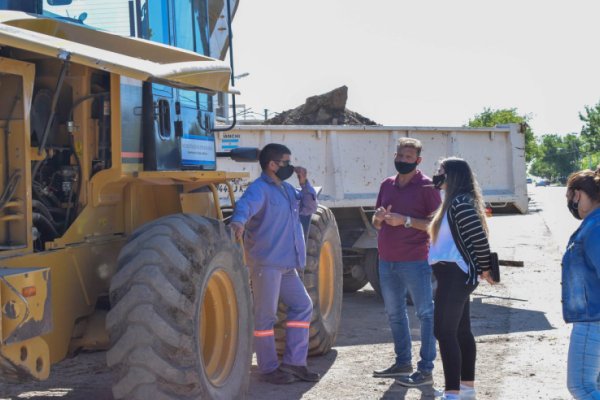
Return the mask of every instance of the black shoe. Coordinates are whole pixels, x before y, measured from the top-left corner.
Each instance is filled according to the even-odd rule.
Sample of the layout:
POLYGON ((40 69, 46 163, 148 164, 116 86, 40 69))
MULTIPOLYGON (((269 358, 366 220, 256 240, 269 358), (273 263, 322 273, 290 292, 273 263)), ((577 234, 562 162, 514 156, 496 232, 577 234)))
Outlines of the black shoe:
POLYGON ((396 383, 402 386, 409 387, 415 387, 427 385, 433 385, 433 380, 432 373, 428 372, 420 371, 419 370, 407 377, 400 377, 396 379, 396 383))
POLYGON ((296 381, 295 377, 289 373, 277 369, 267 374, 261 374, 259 379, 264 382, 281 385, 282 384, 288 384, 292 383, 296 381))
POLYGON ((386 369, 379 370, 373 371, 373 377, 399 377, 406 376, 410 375, 413 371, 412 365, 399 366, 395 364, 390 367, 386 369))
POLYGON ((308 370, 306 366, 298 366, 286 364, 281 364, 280 368, 279 368, 282 372, 290 374, 301 380, 311 382, 318 382, 320 379, 320 374, 308 370))

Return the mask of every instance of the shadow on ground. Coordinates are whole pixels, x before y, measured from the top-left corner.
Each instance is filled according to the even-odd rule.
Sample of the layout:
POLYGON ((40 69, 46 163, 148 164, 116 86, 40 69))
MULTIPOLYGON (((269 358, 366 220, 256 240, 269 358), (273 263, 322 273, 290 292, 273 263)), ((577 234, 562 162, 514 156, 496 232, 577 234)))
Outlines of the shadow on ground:
POLYGON ((66 400, 113 400, 111 385, 113 378, 113 373, 106 365, 106 352, 82 352, 74 357, 65 359, 52 367, 52 381, 30 381, 19 384, 0 384, 0 399, 12 399, 53 400, 57 399, 66 400))
MULTIPOLYGON (((393 383, 383 395, 380 399, 384 400, 402 400, 406 399, 407 394, 409 390, 413 391, 419 391, 420 395, 419 400, 433 400, 436 394, 436 390, 434 389, 433 385, 429 385, 423 386, 416 388, 407 388, 394 383, 393 383)), ((414 399, 414 395, 410 397, 414 399)))
MULTIPOLYGON (((553 329, 544 312, 512 307, 513 304, 527 304, 527 299, 521 299, 491 296, 476 293, 472 296, 471 311, 472 326, 475 336, 504 334, 519 332, 529 332, 549 330, 553 329), (509 306, 493 304, 493 301, 509 301, 509 306)), ((392 343, 392 337, 382 300, 372 290, 363 290, 358 292, 345 294, 341 326, 335 346, 339 347, 361 345, 392 343)), ((413 306, 407 306, 412 340, 420 340, 419 322, 413 306)))
MULTIPOLYGON (((523 332, 534 332, 554 329, 548 320, 544 312, 518 308, 508 306, 485 303, 483 299, 494 299, 495 296, 473 295, 471 306, 471 317, 472 329, 475 336, 492 335, 496 335, 523 332)), ((522 302, 526 303, 527 301, 522 299, 498 298, 510 301, 511 303, 518 302, 522 302)))
MULTIPOLYGON (((294 400, 301 399, 305 393, 312 389, 316 383, 310 382, 295 382, 289 385, 275 385, 263 382, 259 380, 260 375, 257 366, 253 365, 251 370, 250 383, 250 387, 246 397, 249 399, 269 399, 273 400, 277 399, 294 400)), ((324 376, 334 363, 337 357, 337 351, 333 349, 325 355, 316 357, 310 357, 308 360, 308 367, 312 370, 324 376)))
POLYGON ((386 316, 382 299, 372 290, 363 289, 357 292, 344 294, 341 324, 335 346, 338 347, 370 344, 391 343, 391 333, 386 316))

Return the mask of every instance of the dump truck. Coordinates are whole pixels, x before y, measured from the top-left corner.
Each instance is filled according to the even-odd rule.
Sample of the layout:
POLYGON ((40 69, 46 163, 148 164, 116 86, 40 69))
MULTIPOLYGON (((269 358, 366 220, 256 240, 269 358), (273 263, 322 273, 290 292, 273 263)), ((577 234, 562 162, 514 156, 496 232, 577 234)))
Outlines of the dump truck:
MULTIPOLYGON (((217 169, 216 157, 229 157, 241 161, 257 161, 258 148, 216 152, 216 133, 233 127, 215 125, 216 93, 233 93, 233 66, 223 61, 227 48, 231 49, 231 20, 238 2, 210 0, 102 0, 0 0, 0 382, 47 379, 52 365, 83 350, 107 350, 107 365, 115 370, 112 392, 116 399, 230 399, 243 397, 249 381, 253 328, 250 285, 239 244, 232 237, 219 196, 218 185, 230 188, 229 208, 235 203, 231 181, 249 175, 233 166, 228 172, 217 169)), ((303 277, 317 310, 311 324, 311 354, 321 354, 331 348, 339 323, 341 300, 341 248, 337 227, 330 211, 322 207, 309 223, 309 265, 303 277)), ((278 344, 284 340, 281 323, 276 329, 278 344)))
MULTIPOLYGON (((402 137, 414 137, 423 143, 421 170, 430 177, 437 169, 436 163, 442 158, 450 156, 462 157, 470 163, 482 188, 484 198, 488 206, 498 211, 526 213, 528 204, 524 142, 524 126, 515 123, 492 128, 334 125, 238 125, 233 131, 217 133, 217 143, 219 150, 231 150, 241 146, 261 146, 272 141, 283 143, 292 149, 292 163, 297 162, 307 167, 312 185, 322 188, 319 197, 320 204, 329 208, 336 221, 341 239, 343 254, 344 291, 351 292, 358 290, 369 282, 379 293, 377 234, 371 223, 380 184, 385 177, 395 175, 393 157, 398 139, 402 137)), ((247 164, 242 169, 250 174, 250 178, 237 180, 234 185, 234 191, 237 197, 242 194, 248 181, 257 176, 259 171, 255 165, 247 164)), ((232 167, 231 161, 223 159, 218 161, 219 169, 228 170, 232 167)), ((221 200, 227 202, 222 186, 221 200)))

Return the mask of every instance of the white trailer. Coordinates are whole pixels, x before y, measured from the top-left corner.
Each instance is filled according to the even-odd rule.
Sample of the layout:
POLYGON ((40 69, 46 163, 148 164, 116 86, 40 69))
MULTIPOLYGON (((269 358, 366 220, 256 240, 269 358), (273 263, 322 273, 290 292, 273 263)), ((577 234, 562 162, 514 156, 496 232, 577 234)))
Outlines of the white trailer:
MULTIPOLYGON (((344 290, 349 291, 357 290, 365 284, 367 276, 373 285, 377 285, 376 273, 377 254, 376 233, 370 223, 380 184, 385 177, 395 175, 393 157, 398 139, 402 137, 414 137, 423 143, 421 171, 430 176, 435 172, 437 162, 443 157, 454 156, 466 159, 472 167, 481 186, 485 201, 493 208, 511 209, 523 213, 527 213, 528 201, 526 176, 524 132, 519 124, 510 124, 491 128, 434 127, 330 126, 238 126, 233 131, 219 133, 217 140, 218 151, 225 152, 237 147, 261 147, 272 142, 285 144, 292 150, 292 164, 306 166, 311 184, 321 188, 319 202, 332 210, 338 226, 343 250, 344 266, 344 290)), ((251 181, 260 175, 260 165, 247 163, 244 167, 250 174, 251 181)), ((233 161, 221 157, 218 161, 218 170, 234 169, 233 161)), ((239 182, 234 188, 236 196, 240 196, 248 182, 239 182)), ((221 200, 223 205, 228 202, 227 194, 223 191, 221 200)), ((234 166, 239 170, 240 163, 234 166)))

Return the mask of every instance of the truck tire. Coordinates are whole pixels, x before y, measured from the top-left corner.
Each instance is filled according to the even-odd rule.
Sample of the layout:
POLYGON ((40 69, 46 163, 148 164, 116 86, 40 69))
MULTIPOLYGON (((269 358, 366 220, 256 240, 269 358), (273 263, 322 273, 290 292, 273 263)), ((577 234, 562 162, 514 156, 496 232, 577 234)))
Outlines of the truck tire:
POLYGON ((368 279, 364 267, 364 257, 357 258, 356 256, 350 258, 344 262, 343 289, 344 293, 354 293, 362 288, 368 283, 368 279))
MULTIPOLYGON (((303 282, 313 303, 313 312, 310 326, 308 354, 312 356, 326 354, 334 344, 340 325, 343 290, 343 269, 341 245, 337 224, 334 215, 327 207, 318 206, 318 210, 312 215, 307 242, 307 263, 303 275, 303 282)), ((283 323, 286 318, 286 307, 280 302, 278 321, 275 330, 278 351, 282 354, 285 347, 285 330, 283 323)))
POLYGON ((107 363, 116 372, 113 394, 116 399, 232 399, 243 398, 249 384, 253 323, 248 271, 243 267, 240 249, 233 242, 227 228, 219 221, 188 214, 177 214, 164 217, 140 227, 129 239, 118 257, 118 269, 111 282, 110 289, 111 309, 108 314, 106 324, 111 340, 111 348, 107 354, 107 363))
POLYGON ((378 296, 381 297, 381 290, 378 265, 379 263, 378 253, 377 249, 368 249, 365 256, 364 267, 366 275, 370 284, 378 296))

